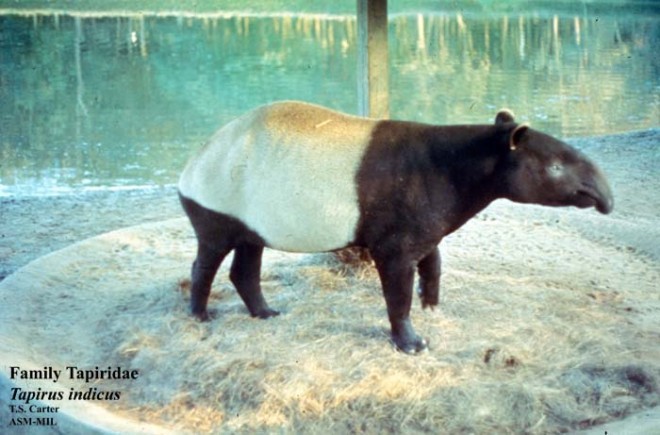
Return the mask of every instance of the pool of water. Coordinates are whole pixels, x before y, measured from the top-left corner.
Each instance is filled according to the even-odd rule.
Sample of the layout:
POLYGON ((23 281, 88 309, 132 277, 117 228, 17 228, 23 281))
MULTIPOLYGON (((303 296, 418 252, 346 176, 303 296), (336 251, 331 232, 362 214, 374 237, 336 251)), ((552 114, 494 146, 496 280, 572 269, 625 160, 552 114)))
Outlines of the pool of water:
MULTIPOLYGON (((220 125, 255 106, 281 99, 306 100, 354 113, 357 109, 356 24, 353 14, 341 12, 319 13, 176 11, 56 11, 3 9, 0 2, 0 196, 51 194, 89 189, 116 189, 173 184, 189 155, 220 125)), ((467 8, 438 9, 435 2, 420 2, 420 10, 395 10, 390 16, 391 117, 437 123, 490 123, 499 107, 511 107, 520 120, 560 137, 604 134, 660 126, 660 19, 654 4, 640 8, 592 9, 577 1, 573 8, 510 9, 485 13, 467 8)))

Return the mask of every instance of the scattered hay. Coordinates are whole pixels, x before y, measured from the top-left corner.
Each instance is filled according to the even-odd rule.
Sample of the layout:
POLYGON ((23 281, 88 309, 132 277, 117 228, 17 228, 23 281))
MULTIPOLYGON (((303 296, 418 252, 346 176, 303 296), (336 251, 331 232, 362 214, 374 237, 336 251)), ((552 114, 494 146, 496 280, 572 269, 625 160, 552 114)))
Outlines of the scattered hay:
POLYGON ((337 260, 344 264, 350 267, 355 267, 360 268, 372 264, 373 260, 370 254, 368 249, 359 247, 355 247, 353 248, 348 248, 341 250, 337 251, 333 254, 337 260))
POLYGON ((37 262, 3 281, 3 303, 14 308, 3 314, 14 338, 30 337, 33 353, 50 355, 55 365, 118 366, 140 370, 140 377, 134 382, 100 381, 96 387, 123 391, 122 401, 108 405, 118 414, 181 431, 208 432, 345 432, 550 433, 575 430, 622 417, 659 403, 660 361, 657 348, 660 301, 656 286, 660 279, 656 263, 627 250, 577 236, 570 227, 541 224, 555 215, 535 215, 535 220, 500 205, 504 220, 492 220, 486 214, 445 242, 444 270, 440 308, 423 312, 416 300, 412 315, 418 331, 431 340, 430 352, 415 358, 398 353, 389 340, 389 327, 377 275, 372 267, 351 267, 331 255, 297 255, 267 252, 262 283, 267 300, 283 314, 268 320, 252 319, 226 278, 229 258, 215 281, 210 307, 219 315, 211 322, 199 323, 189 315, 190 282, 188 276, 195 241, 184 220, 125 230, 95 238, 37 262), (487 244, 480 235, 490 234, 487 244))

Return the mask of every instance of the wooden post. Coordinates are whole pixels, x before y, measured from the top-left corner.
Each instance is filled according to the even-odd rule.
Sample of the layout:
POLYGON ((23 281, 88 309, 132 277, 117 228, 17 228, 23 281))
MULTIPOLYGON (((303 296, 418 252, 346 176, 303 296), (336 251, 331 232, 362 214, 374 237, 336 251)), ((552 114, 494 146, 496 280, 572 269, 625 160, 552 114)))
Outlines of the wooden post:
POLYGON ((389 118, 389 84, 388 49, 388 29, 387 0, 357 0, 358 81, 358 115, 376 118, 389 118))
MULTIPOLYGON (((357 0, 357 32, 358 54, 357 64, 358 70, 357 78, 358 94, 358 115, 381 119, 389 117, 389 75, 388 52, 388 29, 387 0, 357 0)), ((343 263, 357 267, 372 262, 368 249, 355 247, 334 252, 336 256, 343 263)))

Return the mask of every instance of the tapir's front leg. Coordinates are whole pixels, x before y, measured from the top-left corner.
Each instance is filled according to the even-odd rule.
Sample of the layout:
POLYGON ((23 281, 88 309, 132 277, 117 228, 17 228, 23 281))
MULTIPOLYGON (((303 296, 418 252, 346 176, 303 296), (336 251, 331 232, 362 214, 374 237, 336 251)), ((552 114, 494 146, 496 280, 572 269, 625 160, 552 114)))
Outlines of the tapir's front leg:
POLYGON ((412 300, 414 277, 414 262, 400 257, 391 258, 384 259, 374 258, 375 263, 381 280, 389 318, 391 325, 392 340, 401 351, 411 354, 415 354, 427 349, 427 342, 415 332, 410 319, 410 311, 412 300))
POLYGON ((432 309, 438 305, 441 269, 441 258, 439 250, 436 245, 417 265, 419 277, 419 294, 422 304, 422 308, 430 307, 432 309))

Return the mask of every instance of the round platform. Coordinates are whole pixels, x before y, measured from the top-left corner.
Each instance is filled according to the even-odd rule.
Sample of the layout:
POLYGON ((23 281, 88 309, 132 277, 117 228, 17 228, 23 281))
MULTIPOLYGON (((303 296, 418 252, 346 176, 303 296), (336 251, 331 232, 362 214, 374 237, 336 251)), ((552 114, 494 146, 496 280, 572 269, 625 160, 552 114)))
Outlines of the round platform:
POLYGON ((324 428, 385 430, 394 428, 425 430, 435 428, 476 431, 577 429, 650 407, 658 396, 659 271, 657 263, 614 238, 617 219, 577 210, 557 210, 498 203, 443 243, 443 278, 440 308, 423 312, 415 299, 412 317, 418 331, 430 340, 432 350, 416 359, 396 353, 388 338, 388 324, 377 278, 372 269, 352 270, 325 256, 265 252, 263 286, 267 300, 283 315, 264 321, 251 318, 226 278, 229 258, 216 278, 210 306, 218 314, 212 322, 198 323, 188 314, 189 269, 195 252, 195 240, 186 218, 123 229, 88 239, 34 261, 0 283, 0 356, 5 386, 0 409, 22 401, 9 397, 15 387, 23 391, 62 392, 62 399, 39 401, 60 408, 50 415, 67 434, 95 429, 100 432, 163 433, 170 431, 265 430, 318 431, 324 428), (85 370, 103 369, 138 370, 137 379, 69 380, 67 366, 85 370), (8 379, 13 366, 50 376, 53 370, 63 371, 58 381, 8 379), (99 392, 92 400, 69 400, 69 394, 99 392), (119 393, 116 399, 98 395, 106 392, 119 393))

